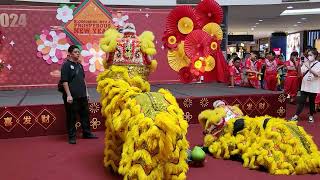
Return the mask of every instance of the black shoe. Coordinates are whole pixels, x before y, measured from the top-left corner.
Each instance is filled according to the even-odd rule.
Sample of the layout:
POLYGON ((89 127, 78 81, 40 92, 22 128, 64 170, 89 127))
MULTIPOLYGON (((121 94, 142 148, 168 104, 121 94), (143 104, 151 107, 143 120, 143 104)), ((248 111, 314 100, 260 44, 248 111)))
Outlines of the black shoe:
POLYGON ((83 139, 98 139, 98 137, 91 133, 92 134, 84 135, 83 134, 83 139))
POLYGON ((69 144, 76 144, 76 139, 74 138, 70 138, 69 140, 69 144))

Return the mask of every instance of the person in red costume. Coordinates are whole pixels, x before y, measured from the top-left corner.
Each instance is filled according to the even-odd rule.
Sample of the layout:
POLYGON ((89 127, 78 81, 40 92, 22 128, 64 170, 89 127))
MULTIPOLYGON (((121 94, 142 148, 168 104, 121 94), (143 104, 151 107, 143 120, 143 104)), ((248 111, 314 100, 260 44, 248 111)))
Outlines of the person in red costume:
POLYGON ((278 59, 275 58, 276 55, 274 51, 270 51, 267 55, 266 63, 265 80, 265 89, 273 91, 277 91, 278 79, 278 70, 284 66, 282 62, 278 59))
POLYGON ((285 62, 285 67, 287 70, 287 72, 284 84, 284 91, 288 96, 288 97, 290 100, 292 103, 297 95, 297 92, 300 86, 300 80, 299 76, 300 72, 300 61, 298 57, 298 52, 292 52, 289 60, 285 62))
POLYGON ((260 79, 261 88, 264 89, 264 82, 265 66, 265 59, 267 58, 263 57, 260 57, 257 63, 257 68, 260 73, 259 79, 260 79))
POLYGON ((245 62, 246 75, 248 80, 248 85, 251 87, 258 88, 256 89, 260 88, 259 76, 261 75, 261 74, 258 69, 259 65, 258 60, 258 53, 256 52, 251 52, 250 58, 248 58, 245 62))
POLYGON ((241 86, 243 85, 243 81, 242 74, 243 73, 241 63, 241 59, 239 57, 235 57, 233 60, 233 62, 229 67, 230 82, 230 86, 228 87, 241 86))

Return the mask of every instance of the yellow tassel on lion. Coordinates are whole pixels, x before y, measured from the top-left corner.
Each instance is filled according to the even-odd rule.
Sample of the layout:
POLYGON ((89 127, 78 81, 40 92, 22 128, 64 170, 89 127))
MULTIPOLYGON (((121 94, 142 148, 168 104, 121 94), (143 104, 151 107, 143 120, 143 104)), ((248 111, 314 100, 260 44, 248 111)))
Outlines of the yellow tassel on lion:
POLYGON ((204 129, 204 145, 215 158, 230 159, 235 157, 240 158, 243 162, 243 166, 252 169, 257 169, 262 168, 267 170, 270 174, 279 175, 288 175, 314 173, 320 173, 320 153, 316 145, 313 141, 311 136, 307 134, 303 128, 299 126, 294 122, 289 122, 283 119, 266 116, 253 118, 245 116, 237 106, 227 106, 223 101, 219 100, 214 102, 214 110, 206 110, 199 114, 198 120, 204 129))
POLYGON ((105 139, 104 164, 106 168, 110 167, 116 172, 124 176, 124 179, 154 180, 159 179, 186 179, 186 172, 188 171, 187 156, 187 151, 189 146, 186 136, 188 125, 187 121, 183 117, 183 112, 179 107, 173 95, 167 90, 161 89, 157 92, 150 92, 150 84, 146 81, 150 72, 156 70, 157 62, 151 58, 156 52, 154 42, 154 36, 152 32, 144 32, 138 38, 136 35, 134 24, 127 23, 121 33, 114 29, 106 31, 103 38, 100 43, 101 48, 107 53, 107 58, 104 64, 106 70, 100 74, 97 79, 98 83, 97 91, 101 94, 102 114, 106 118, 105 123, 106 128, 105 139))

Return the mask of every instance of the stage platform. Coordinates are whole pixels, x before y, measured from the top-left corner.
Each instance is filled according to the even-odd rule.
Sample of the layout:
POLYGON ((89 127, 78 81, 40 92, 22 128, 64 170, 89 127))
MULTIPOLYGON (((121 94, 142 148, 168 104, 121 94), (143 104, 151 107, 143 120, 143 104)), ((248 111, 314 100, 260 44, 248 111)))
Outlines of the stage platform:
MULTIPOLYGON (((9 138, 57 134, 61 134, 65 133, 65 122, 63 102, 61 98, 61 94, 56 89, 38 88, 37 89, 0 91, 0 138, 9 138)), ((215 100, 220 99, 231 105, 237 104, 247 115, 252 116, 270 115, 280 117, 285 117, 286 103, 286 97, 280 92, 275 92, 258 89, 237 87, 235 88, 228 88, 226 84, 216 83, 210 83, 206 84, 153 84, 150 91, 156 91, 162 87, 171 91, 177 99, 178 103, 185 113, 185 118, 192 124, 196 124, 198 114, 205 109, 212 108, 212 104, 215 100)), ((100 113, 99 95, 96 91, 95 87, 89 88, 90 100, 90 104, 89 108, 91 113, 90 116, 91 125, 94 130, 103 130, 104 126, 104 120, 100 113)), ((77 127, 80 127, 78 122, 77 127)))

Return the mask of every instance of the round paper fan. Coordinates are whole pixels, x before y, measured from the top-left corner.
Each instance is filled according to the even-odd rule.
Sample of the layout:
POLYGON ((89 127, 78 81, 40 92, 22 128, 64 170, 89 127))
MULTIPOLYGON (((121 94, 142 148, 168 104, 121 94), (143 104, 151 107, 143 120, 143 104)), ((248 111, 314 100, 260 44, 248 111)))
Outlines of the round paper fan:
POLYGON ((199 28, 196 13, 194 9, 190 6, 178 6, 170 12, 167 18, 166 25, 166 31, 171 34, 174 34, 178 36, 185 36, 185 35, 190 33, 192 30, 197 29, 199 28))
POLYGON ((164 47, 168 48, 169 49, 176 49, 177 45, 180 43, 181 39, 180 40, 179 36, 174 36, 173 34, 169 34, 169 33, 165 31, 163 36, 162 39, 164 47))
POLYGON ((189 34, 186 38, 185 41, 185 45, 184 49, 187 56, 191 59, 192 59, 196 56, 201 57, 205 57, 209 55, 211 51, 210 49, 211 37, 209 34, 201 30, 195 30, 189 34))
POLYGON ((222 8, 216 1, 212 0, 203 0, 197 5, 196 10, 196 12, 199 18, 199 23, 200 27, 202 27, 206 24, 212 22, 219 24, 221 24, 223 20, 223 12, 222 8))
POLYGON ((186 55, 185 56, 184 48, 184 44, 182 41, 178 46, 177 50, 172 50, 174 51, 169 50, 167 54, 168 59, 168 63, 169 65, 174 71, 179 72, 180 69, 189 65, 190 61, 186 55))
POLYGON ((182 81, 184 83, 188 83, 192 82, 192 81, 194 78, 193 73, 192 75, 190 67, 184 67, 180 69, 179 72, 179 77, 180 81, 182 81))
POLYGON ((209 23, 207 24, 203 27, 203 31, 207 32, 210 36, 214 37, 215 36, 218 40, 222 40, 223 38, 223 32, 221 28, 218 24, 214 23, 209 23))
POLYGON ((205 71, 208 71, 206 72, 211 71, 214 69, 215 65, 215 61, 214 57, 210 56, 209 56, 205 58, 205 64, 206 62, 205 71))

